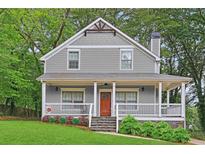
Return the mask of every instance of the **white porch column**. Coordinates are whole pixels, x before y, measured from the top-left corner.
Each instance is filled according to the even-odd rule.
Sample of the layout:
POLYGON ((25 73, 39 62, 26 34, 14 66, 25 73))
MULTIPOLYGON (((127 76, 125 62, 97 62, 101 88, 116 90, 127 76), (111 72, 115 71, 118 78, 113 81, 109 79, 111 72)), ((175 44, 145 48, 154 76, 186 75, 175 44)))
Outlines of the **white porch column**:
POLYGON ((93 104, 94 110, 94 116, 97 116, 97 82, 94 82, 94 106, 93 104))
POLYGON ((43 118, 45 114, 46 108, 46 83, 44 82, 42 82, 42 114, 41 118, 43 118))
POLYGON ((115 99, 116 95, 116 84, 114 81, 112 84, 112 116, 115 116, 115 107, 116 97, 115 99))
POLYGON ((181 86, 181 111, 182 117, 185 117, 185 83, 182 83, 181 86))
POLYGON ((159 82, 159 89, 158 87, 159 93, 158 91, 159 97, 159 117, 161 117, 161 111, 162 97, 162 82, 159 82))
POLYGON ((167 90, 167 107, 169 107, 170 99, 170 90, 167 90))

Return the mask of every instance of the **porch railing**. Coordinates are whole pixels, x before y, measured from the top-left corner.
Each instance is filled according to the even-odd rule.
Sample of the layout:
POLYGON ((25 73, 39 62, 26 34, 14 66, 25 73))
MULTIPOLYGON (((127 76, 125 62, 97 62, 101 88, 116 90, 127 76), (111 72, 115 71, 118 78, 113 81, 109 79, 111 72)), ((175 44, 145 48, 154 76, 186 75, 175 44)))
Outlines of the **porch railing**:
MULTIPOLYGON (((136 117, 159 117, 159 104, 149 103, 128 103, 124 104, 120 103, 117 103, 116 106, 116 115, 120 116, 118 117, 123 117, 129 114, 130 115, 132 115, 136 117)), ((182 114, 182 105, 176 103, 164 104, 165 103, 161 104, 161 116, 164 117, 180 117, 182 114)))
POLYGON ((116 103, 116 132, 118 132, 119 123, 119 119, 124 117, 127 115, 131 115, 135 117, 182 117, 182 104, 175 103, 171 103, 167 104, 163 103, 161 105, 161 114, 159 111, 159 104, 149 103, 128 103, 124 104, 120 103, 116 103))
POLYGON ((93 110, 93 104, 91 103, 74 103, 76 104, 72 103, 46 103, 45 106, 45 114, 50 115, 71 115, 76 116, 74 115, 78 116, 79 115, 88 116, 89 126, 89 127, 91 126, 91 122, 93 110))

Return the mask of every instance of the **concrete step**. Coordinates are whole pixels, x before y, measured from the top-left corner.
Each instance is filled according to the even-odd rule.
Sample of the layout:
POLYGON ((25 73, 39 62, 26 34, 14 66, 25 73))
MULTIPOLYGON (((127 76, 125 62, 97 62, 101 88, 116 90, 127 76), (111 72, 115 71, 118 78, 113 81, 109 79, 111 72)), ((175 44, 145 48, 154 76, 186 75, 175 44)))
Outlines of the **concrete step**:
POLYGON ((91 128, 114 128, 115 130, 116 126, 102 126, 96 125, 98 126, 94 125, 91 125, 91 128))
POLYGON ((115 132, 116 130, 116 117, 92 117, 91 124, 91 130, 96 131, 102 131, 115 132))
POLYGON ((91 127, 91 130, 94 131, 102 131, 111 132, 115 132, 117 130, 114 128, 95 128, 91 127))
POLYGON ((116 126, 116 123, 107 123, 101 122, 95 123, 97 122, 91 122, 91 125, 96 126, 96 125, 101 126, 116 126))
POLYGON ((113 121, 105 120, 91 120, 91 122, 100 123, 116 123, 116 121, 111 120, 113 121))

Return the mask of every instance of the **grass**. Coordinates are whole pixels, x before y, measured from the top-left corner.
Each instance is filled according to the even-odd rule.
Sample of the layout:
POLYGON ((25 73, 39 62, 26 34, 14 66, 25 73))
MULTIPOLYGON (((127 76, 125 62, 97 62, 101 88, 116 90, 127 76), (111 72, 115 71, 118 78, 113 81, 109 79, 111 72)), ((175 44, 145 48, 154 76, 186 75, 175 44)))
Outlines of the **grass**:
POLYGON ((109 135, 101 134, 94 132, 74 127, 57 124, 50 124, 37 121, 20 121, 15 120, 17 121, 0 121, 0 144, 8 145, 9 144, 15 145, 18 144, 24 145, 27 144, 32 145, 47 144, 51 145, 55 144, 59 145, 64 144, 70 144, 75 145, 73 144, 92 145, 102 145, 106 144, 111 145, 124 145, 122 144, 131 145, 152 145, 173 144, 173 143, 162 141, 157 140, 141 139, 118 136, 109 135))

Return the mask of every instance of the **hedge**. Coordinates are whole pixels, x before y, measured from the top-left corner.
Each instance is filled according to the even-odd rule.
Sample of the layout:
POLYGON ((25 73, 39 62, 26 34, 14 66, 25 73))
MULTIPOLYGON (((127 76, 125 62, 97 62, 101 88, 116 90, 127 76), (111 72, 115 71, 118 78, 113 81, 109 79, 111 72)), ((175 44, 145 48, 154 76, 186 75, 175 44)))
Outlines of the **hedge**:
POLYGON ((129 134, 142 136, 156 138, 154 139, 159 139, 168 141, 177 142, 186 143, 190 140, 190 136, 188 132, 188 131, 183 128, 177 127, 179 128, 173 128, 166 122, 147 122, 141 123, 138 121, 132 116, 129 115, 125 117, 120 124, 120 127, 119 132, 125 134, 129 134))

